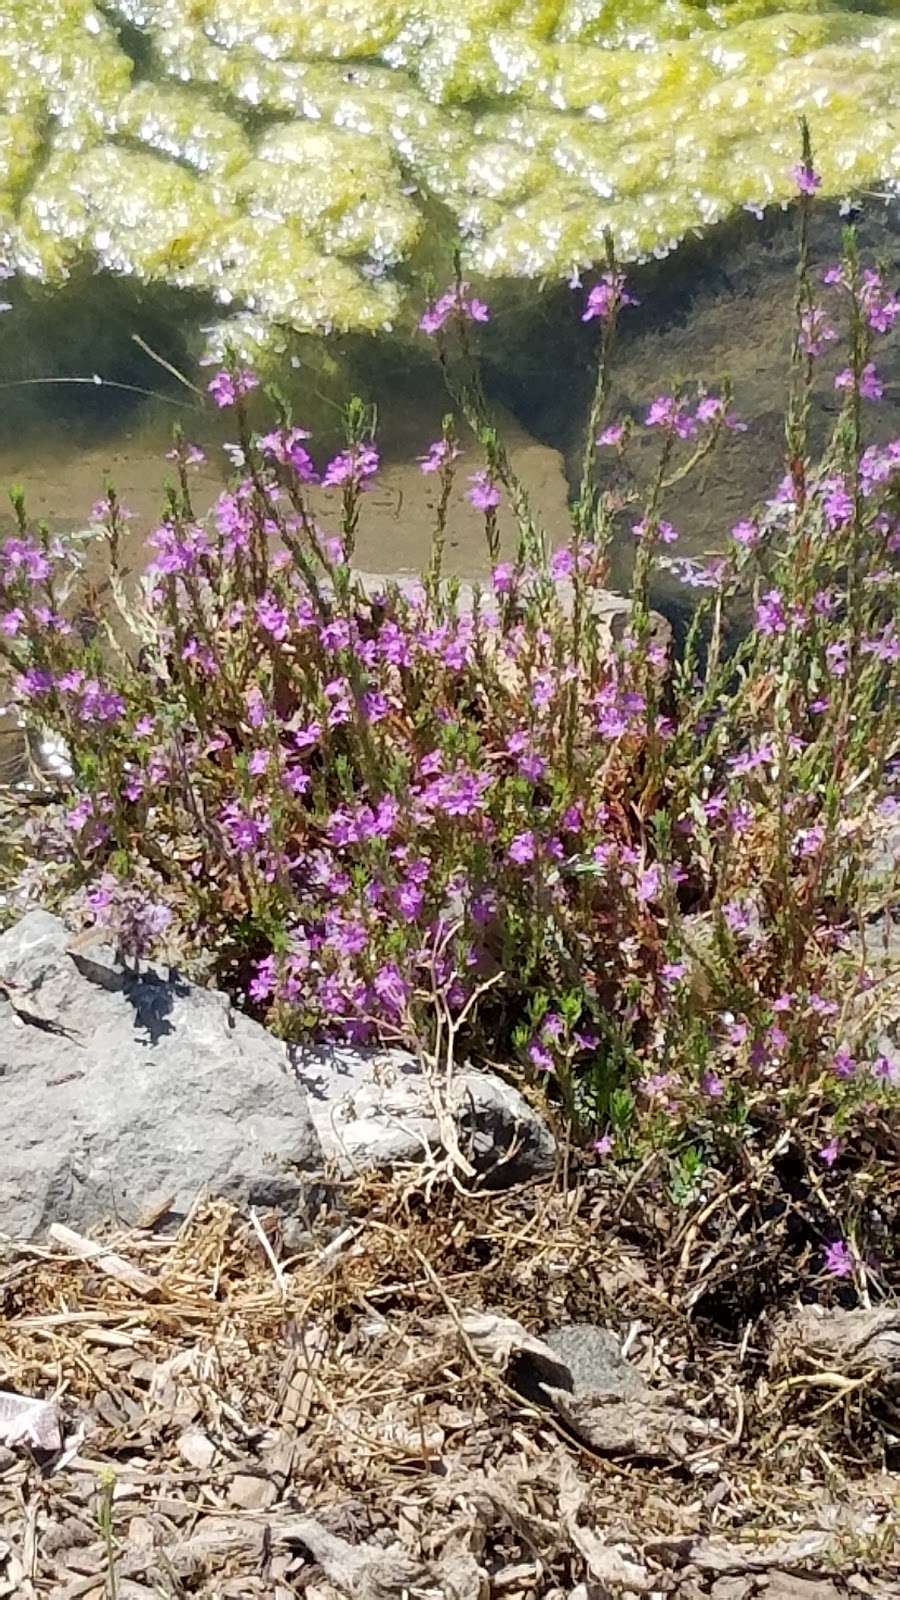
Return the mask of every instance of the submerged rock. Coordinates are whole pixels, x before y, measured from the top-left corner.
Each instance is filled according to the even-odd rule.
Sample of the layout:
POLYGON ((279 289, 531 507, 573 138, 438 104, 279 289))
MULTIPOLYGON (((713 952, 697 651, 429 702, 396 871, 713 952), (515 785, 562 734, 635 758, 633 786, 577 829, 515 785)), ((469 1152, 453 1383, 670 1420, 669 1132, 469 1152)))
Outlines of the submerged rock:
MULTIPOLYGON (((112 478, 122 501, 134 515, 123 538, 123 562, 137 573, 149 560, 148 534, 158 523, 168 465, 163 456, 171 441, 171 419, 150 418, 143 429, 101 435, 86 448, 55 425, 47 427, 40 451, 24 452, 20 435, 5 446, 0 437, 0 477, 22 484, 31 516, 46 520, 52 531, 68 535, 81 529, 106 475, 112 478)), ((385 464, 363 499, 355 555, 360 567, 374 572, 417 573, 428 568, 438 492, 433 476, 423 475, 417 458, 440 432, 444 396, 433 393, 390 393, 381 408, 379 440, 385 435, 385 464)), ((571 524, 564 464, 559 451, 536 440, 500 406, 496 415, 512 466, 527 492, 534 516, 553 547, 567 541, 571 524)), ((443 568, 446 573, 471 578, 485 577, 490 571, 483 516, 467 500, 468 476, 482 463, 479 453, 466 438, 450 506, 443 568)), ((190 420, 191 440, 204 446, 209 459, 191 481, 195 512, 203 517, 225 485, 231 465, 220 446, 221 420, 207 413, 190 420)), ((327 532, 338 532, 341 522, 341 490, 315 488, 310 495, 315 514, 327 532)), ((498 518, 503 558, 515 553, 518 531, 513 514, 503 505, 498 518)), ((12 533, 15 519, 10 506, 0 512, 0 529, 12 533)), ((317 431, 312 447, 321 464, 332 441, 321 442, 317 431)), ((299 411, 305 425, 315 427, 314 405, 299 411)))

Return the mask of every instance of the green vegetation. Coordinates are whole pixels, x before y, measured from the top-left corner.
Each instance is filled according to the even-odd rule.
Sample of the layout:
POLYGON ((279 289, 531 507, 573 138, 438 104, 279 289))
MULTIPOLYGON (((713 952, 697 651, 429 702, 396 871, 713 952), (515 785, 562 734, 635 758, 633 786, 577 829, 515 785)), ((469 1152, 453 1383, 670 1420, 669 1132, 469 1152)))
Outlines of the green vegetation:
POLYGON ((823 1266, 839 1280, 863 1272, 869 1250, 894 1264, 865 1208, 893 1153, 900 1067, 887 1027, 897 1005, 883 855, 898 815, 897 670, 897 556, 900 551, 900 441, 872 442, 900 301, 880 270, 861 261, 854 231, 819 288, 809 269, 809 217, 820 182, 807 143, 794 172, 802 230, 783 463, 764 501, 726 531, 712 561, 681 556, 670 491, 702 469, 727 433, 745 430, 729 393, 684 386, 650 397, 642 420, 615 412, 610 365, 620 317, 640 314, 613 253, 580 308, 600 328, 598 373, 569 545, 551 554, 486 406, 476 346, 491 309, 461 279, 427 305, 418 325, 434 341, 456 411, 419 460, 435 489, 432 553, 417 582, 365 581, 355 569, 356 534, 380 466, 372 412, 359 400, 348 406, 346 447, 329 461, 273 389, 273 427, 257 432, 247 403, 259 379, 235 361, 212 377, 208 393, 231 416, 237 477, 198 521, 190 480, 204 453, 179 436, 170 457, 176 468, 141 594, 130 592, 120 560, 127 513, 110 486, 92 516, 108 564, 109 606, 77 611, 84 550, 55 541, 14 495, 19 532, 0 549, 1 644, 21 718, 55 773, 7 850, 10 911, 36 899, 110 929, 128 953, 160 952, 215 982, 286 1038, 408 1044, 429 1058, 502 1062, 553 1097, 578 1138, 618 1162, 663 1156, 678 1205, 700 1196, 710 1170, 732 1173, 751 1156, 767 1162, 789 1132, 815 1186, 828 1174, 834 1200, 823 1266), (457 473, 482 519, 491 580, 478 589, 441 578, 457 473), (664 568, 698 596, 693 622, 679 646, 649 607, 655 574, 664 568), (624 513, 635 542, 633 585, 622 629, 609 628, 609 551, 624 513), (833 432, 820 451, 809 439, 810 393, 823 373, 837 401, 833 432), (505 501, 520 530, 514 558, 502 559, 497 517, 505 501), (308 497, 315 484, 340 491, 338 515, 319 520, 308 497), (645 490, 629 472, 639 449, 656 463, 645 490), (743 613, 753 624, 729 649, 726 622, 743 613))

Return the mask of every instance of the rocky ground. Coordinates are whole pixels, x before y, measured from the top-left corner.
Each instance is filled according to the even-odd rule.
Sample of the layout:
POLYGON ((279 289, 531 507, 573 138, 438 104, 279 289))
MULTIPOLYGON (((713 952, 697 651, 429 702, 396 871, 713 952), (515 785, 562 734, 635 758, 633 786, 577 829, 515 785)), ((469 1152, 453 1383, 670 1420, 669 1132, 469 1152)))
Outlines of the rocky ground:
POLYGON ((677 1596, 684 1600, 888 1600, 900 1587, 897 1450, 900 1427, 900 1316, 873 1280, 851 1296, 790 1253, 799 1209, 772 1188, 765 1162, 736 1183, 712 1172, 692 1204, 674 1205, 652 1157, 628 1179, 576 1151, 514 1087, 489 1074, 454 1070, 451 1085, 404 1053, 306 1052, 290 1059, 274 1039, 217 995, 151 969, 129 970, 97 938, 73 937, 56 918, 35 912, 0 938, 4 1116, 0 1276, 0 1596, 137 1600, 189 1596, 327 1600, 601 1600, 608 1596, 677 1596))
POLYGON ((198 1206, 172 1237, 148 1225, 105 1237, 101 1248, 59 1226, 46 1243, 9 1251, 0 1272, 0 1371, 7 1394, 0 1397, 0 1595, 144 1599, 161 1596, 466 1600, 598 1600, 607 1596, 678 1596, 685 1600, 838 1600, 899 1592, 898 1479, 887 1470, 900 1387, 900 1319, 896 1312, 807 1308, 800 1318, 749 1320, 736 1339, 695 1320, 690 1303, 700 1270, 691 1223, 651 1255, 652 1223, 595 1173, 573 1168, 492 1198, 414 1173, 325 1185, 309 1229, 220 1203, 198 1206))

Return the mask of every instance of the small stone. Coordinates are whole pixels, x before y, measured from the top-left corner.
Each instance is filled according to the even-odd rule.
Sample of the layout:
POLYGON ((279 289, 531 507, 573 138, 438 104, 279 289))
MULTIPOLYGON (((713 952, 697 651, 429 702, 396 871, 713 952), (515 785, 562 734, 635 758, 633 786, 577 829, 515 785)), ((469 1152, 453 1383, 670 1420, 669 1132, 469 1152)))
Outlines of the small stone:
POLYGON ((565 1363, 572 1375, 574 1395, 578 1398, 600 1392, 612 1392, 624 1396, 647 1397, 648 1387, 641 1375, 622 1355, 618 1336, 610 1329, 587 1323, 573 1323, 550 1330, 543 1335, 544 1341, 565 1363))
POLYGON ((277 1485, 270 1478, 248 1474, 237 1474, 232 1480, 229 1491, 229 1501, 244 1510, 255 1511, 265 1509, 274 1503, 278 1495, 277 1485))
POLYGON ((710 1592, 711 1600, 749 1600, 755 1590, 755 1581, 752 1577, 736 1576, 730 1575, 717 1579, 710 1592))
POLYGON ((216 1448, 206 1434, 197 1429, 189 1428, 182 1432, 177 1441, 177 1447, 180 1455, 191 1466, 199 1470, 204 1470, 210 1467, 216 1455, 216 1448))
POLYGON ((843 1587, 827 1579, 805 1578, 794 1574, 774 1572, 768 1575, 757 1591, 758 1600, 843 1600, 846 1593, 843 1587))

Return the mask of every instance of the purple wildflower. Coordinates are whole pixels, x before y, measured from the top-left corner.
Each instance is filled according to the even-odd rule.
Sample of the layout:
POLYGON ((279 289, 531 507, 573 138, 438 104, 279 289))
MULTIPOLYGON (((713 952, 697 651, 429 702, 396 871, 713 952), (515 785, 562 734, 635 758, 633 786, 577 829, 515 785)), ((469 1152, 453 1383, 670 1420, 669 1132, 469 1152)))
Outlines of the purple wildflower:
POLYGON ((880 272, 873 269, 866 269, 863 274, 861 299, 867 322, 874 332, 885 334, 891 331, 895 322, 900 318, 900 299, 886 291, 880 272))
POLYGON ((831 1275, 835 1277, 844 1278, 852 1276, 854 1271, 854 1260, 847 1243, 843 1240, 838 1240, 827 1247, 824 1258, 824 1269, 831 1275))
POLYGON ((157 553, 149 568, 152 573, 171 575, 195 571, 202 560, 211 550, 209 537, 204 529, 196 525, 187 525, 179 530, 166 522, 147 540, 157 553))
POLYGON ((375 975, 373 986, 375 993, 387 1013, 396 1017, 400 1016, 405 1008, 411 992, 410 986, 394 962, 384 964, 375 975))
POLYGON ((626 431, 624 423, 608 425, 596 438, 596 444, 600 446, 619 447, 625 438, 626 431))
POLYGON ((473 921, 480 927, 485 927, 495 918, 497 911, 497 900, 492 891, 484 891, 473 896, 470 905, 470 913, 473 921))
POLYGON ((641 303, 626 290, 624 275, 618 272, 606 271, 600 281, 590 290, 582 321, 587 322, 595 318, 607 318, 620 308, 641 303))
POLYGON ((734 934, 741 934, 749 932, 751 928, 751 918, 749 910, 746 904, 737 900, 731 900, 724 903, 722 907, 723 916, 730 931, 734 934))
MULTIPOLYGON (((859 393, 862 398, 873 401, 878 401, 884 397, 884 387, 874 363, 869 362, 862 370, 859 381, 859 393)), ((853 389, 855 380, 853 370, 847 367, 834 378, 834 389, 841 391, 848 391, 853 389)))
POLYGON ((832 531, 846 524, 854 515, 854 502, 843 480, 837 477, 832 477, 823 482, 823 507, 827 524, 832 531))
POLYGON ((367 480, 377 473, 381 461, 376 447, 369 445, 356 445, 344 452, 340 453, 329 462, 322 478, 322 487, 334 487, 352 483, 361 488, 365 486, 367 480))
POLYGON ((261 597, 256 606, 256 614, 261 626, 277 641, 281 642, 287 638, 289 631, 289 613, 268 593, 261 597))
POLYGON ((420 463, 420 469, 423 474, 431 474, 439 472, 458 458, 460 454, 459 449, 445 438, 441 438, 430 445, 427 453, 417 458, 420 463))
POLYGON ((270 825, 268 818, 256 819, 244 811, 235 801, 223 808, 221 815, 223 822, 236 849, 243 853, 248 853, 258 849, 269 829, 270 825))
POLYGON ((893 1084, 900 1080, 900 1063, 884 1053, 876 1057, 871 1066, 872 1076, 881 1082, 893 1084))
POLYGON ((825 828, 821 824, 805 829, 799 829, 796 835, 794 843, 798 854, 803 858, 815 856, 820 852, 825 840, 825 828))
POLYGON ((693 438, 697 432, 697 422, 687 408, 684 402, 671 396, 659 396, 652 402, 645 419, 645 425, 649 427, 661 427, 671 431, 681 439, 693 438))
POLYGON ((377 691, 369 691, 361 696, 361 710, 363 715, 368 722, 375 724, 385 719, 390 713, 390 704, 387 698, 381 693, 377 691))
POLYGON ((178 461, 187 466, 199 466, 205 463, 207 458, 205 452, 195 444, 187 443, 179 446, 174 446, 166 452, 166 459, 178 461))
POLYGON ((232 373, 223 369, 215 375, 207 387, 209 393, 218 407, 223 408, 232 406, 241 398, 245 396, 258 386, 259 379, 248 369, 240 369, 232 373))
POLYGON ((269 955, 258 962, 255 975, 249 986, 249 996, 258 1003, 267 999, 275 992, 277 974, 276 969, 276 959, 274 955, 269 955))
POLYGON ((822 178, 809 163, 797 163, 791 170, 791 176, 802 194, 812 197, 822 185, 822 178))
POLYGON ((632 525, 632 533, 637 538, 642 539, 650 535, 654 535, 663 543, 670 544, 676 542, 679 536, 673 525, 664 519, 655 524, 647 518, 643 518, 632 525))
POLYGON ((466 493, 466 497, 476 509, 485 513, 492 511, 500 505, 501 499, 500 491, 488 470, 481 470, 471 476, 469 481, 472 486, 466 493))
POLYGON ((307 792, 311 786, 311 778, 299 765, 289 766, 284 775, 283 782, 285 788, 291 793, 298 796, 307 792))
POLYGON ((662 870, 658 863, 654 863, 640 874, 637 881, 637 895, 639 900, 645 904, 658 898, 663 882, 662 870))
POLYGON ((424 894, 422 889, 417 883, 405 882, 398 889, 395 896, 398 907, 405 918, 410 921, 416 920, 420 915, 424 902, 424 894))
POLYGON ((732 411, 727 411, 725 401, 722 397, 714 395, 705 395, 698 403, 695 414, 697 422, 704 425, 720 423, 728 430, 734 432, 747 432, 747 425, 732 411))
POLYGON ((464 282, 448 290, 427 308, 419 323, 419 329, 430 337, 442 331, 451 317, 463 322, 487 323, 490 319, 490 308, 478 298, 467 297, 469 285, 464 282))
POLYGON ((818 307, 807 308, 801 313, 799 341, 801 351, 812 359, 822 355, 829 344, 837 339, 837 333, 828 321, 824 313, 818 307))
POLYGON ((551 559, 550 566, 550 575, 555 582, 571 578, 575 570, 575 560, 573 552, 568 547, 555 552, 551 559))
POLYGON ((841 1046, 836 1052, 833 1058, 832 1065, 836 1076, 842 1079, 848 1079, 854 1077, 857 1069, 857 1062, 846 1046, 841 1046))
POLYGON ((318 478, 313 461, 303 442, 310 437, 309 431, 295 426, 287 430, 283 429, 273 430, 261 438, 260 443, 263 450, 281 464, 292 468, 303 482, 316 483, 318 478))
POLYGON ((528 1057, 532 1064, 539 1070, 548 1072, 553 1070, 554 1064, 553 1057, 543 1043, 539 1039, 534 1039, 529 1046, 528 1057))
POLYGON ((458 768, 455 772, 440 776, 422 795, 422 803, 427 810, 436 810, 450 817, 469 817, 484 807, 486 790, 490 787, 491 780, 488 774, 475 774, 464 768, 458 768))
POLYGON ((5 613, 0 618, 0 629, 9 636, 16 636, 26 621, 25 613, 19 606, 5 613))
POLYGON ((849 644, 844 640, 836 640, 827 645, 825 653, 829 668, 833 676, 837 678, 842 678, 846 676, 849 664, 849 644))
POLYGON ((566 808, 560 820, 560 826, 563 831, 570 833, 577 833, 583 825, 584 819, 583 807, 578 801, 566 808))
POLYGON ((519 774, 532 782, 537 783, 545 776, 547 769, 547 762, 533 751, 523 755, 519 760, 517 767, 519 774))
POLYGON ((770 589, 758 603, 756 609, 756 621, 758 630, 765 635, 782 635, 787 632, 788 620, 785 612, 783 597, 778 589, 770 589))
POLYGON ((79 719, 85 722, 109 722, 119 720, 125 713, 125 701, 119 693, 108 688, 96 680, 90 680, 85 683, 81 692, 81 701, 78 711, 79 719))
POLYGON ((510 845, 508 853, 509 859, 518 865, 524 865, 534 860, 536 849, 536 842, 534 833, 530 830, 526 830, 515 836, 510 845))
POLYGON ((759 530, 756 524, 749 520, 742 520, 733 526, 731 530, 731 537, 740 545, 745 548, 753 548, 759 543, 760 537, 759 530))
POLYGON ((7 574, 23 575, 32 583, 42 582, 51 575, 52 565, 46 553, 40 546, 29 540, 13 538, 7 540, 0 550, 0 559, 7 574))

